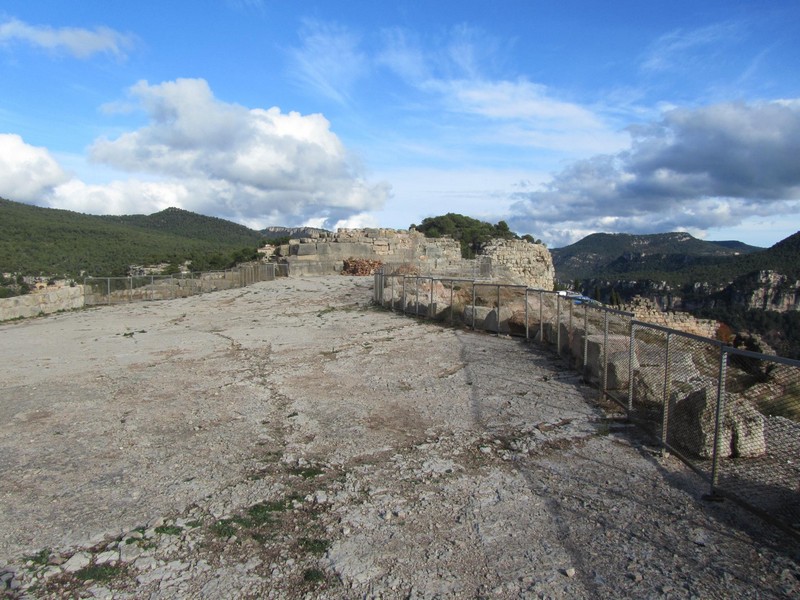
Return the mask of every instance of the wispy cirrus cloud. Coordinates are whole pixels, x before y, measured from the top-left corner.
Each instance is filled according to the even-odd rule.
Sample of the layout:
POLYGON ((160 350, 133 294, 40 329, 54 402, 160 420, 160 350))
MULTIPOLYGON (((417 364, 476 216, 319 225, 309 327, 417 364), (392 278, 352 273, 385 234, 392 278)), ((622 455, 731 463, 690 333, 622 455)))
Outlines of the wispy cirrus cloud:
POLYGON ((307 20, 300 32, 300 45, 288 50, 290 68, 289 76, 305 88, 341 104, 345 104, 349 101, 352 85, 368 71, 368 60, 363 51, 359 48, 360 40, 359 36, 345 27, 332 23, 324 23, 317 21, 307 20))
POLYGON ((700 64, 711 56, 716 56, 731 44, 736 42, 742 35, 743 29, 739 23, 725 22, 710 25, 692 30, 678 29, 665 34, 654 41, 643 58, 641 65, 642 70, 649 72, 656 72, 677 69, 685 69, 689 66, 700 64))
POLYGON ((111 28, 101 26, 91 29, 68 27, 57 28, 41 25, 32 25, 11 17, 0 24, 0 44, 7 46, 17 43, 24 44, 54 52, 64 52, 76 58, 86 59, 98 54, 105 54, 120 58, 126 58, 128 50, 135 44, 135 37, 130 34, 124 34, 111 28))
POLYGON ((382 33, 383 48, 377 55, 377 64, 386 68, 431 101, 416 105, 421 112, 429 111, 432 101, 439 105, 443 112, 461 121, 464 141, 551 150, 575 156, 601 151, 616 151, 629 142, 628 135, 619 131, 610 120, 589 106, 557 97, 548 86, 531 81, 525 77, 511 78, 502 73, 504 50, 501 42, 474 28, 456 27, 444 38, 426 47, 413 35, 401 29, 392 29, 382 33))

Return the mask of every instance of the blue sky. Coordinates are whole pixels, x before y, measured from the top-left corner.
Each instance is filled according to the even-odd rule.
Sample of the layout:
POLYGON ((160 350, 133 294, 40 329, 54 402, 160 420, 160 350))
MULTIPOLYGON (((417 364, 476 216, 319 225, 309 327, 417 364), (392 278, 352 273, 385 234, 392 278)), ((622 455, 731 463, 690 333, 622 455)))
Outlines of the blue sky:
POLYGON ((369 226, 404 228, 429 216, 457 212, 492 222, 505 219, 515 232, 532 234, 556 248, 595 232, 653 233, 680 230, 711 240, 734 239, 766 247, 800 230, 800 1, 516 1, 348 1, 206 0, 161 2, 12 0, 0 4, 0 73, 5 84, 0 106, 0 196, 17 201, 96 214, 152 213, 172 205, 260 228, 270 225, 369 226))

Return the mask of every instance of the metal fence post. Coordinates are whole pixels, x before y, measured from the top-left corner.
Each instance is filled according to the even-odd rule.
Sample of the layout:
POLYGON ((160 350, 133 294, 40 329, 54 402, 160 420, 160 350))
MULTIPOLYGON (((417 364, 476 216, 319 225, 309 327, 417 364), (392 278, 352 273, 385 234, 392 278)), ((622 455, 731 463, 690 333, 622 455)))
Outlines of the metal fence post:
POLYGON ((607 390, 607 378, 608 356, 608 331, 609 313, 606 309, 604 312, 603 356, 602 379, 600 393, 600 399, 604 397, 607 390))
POLYGON ((543 335, 543 297, 544 293, 541 289, 539 292, 539 334, 540 344, 543 344, 544 340, 543 335))
POLYGON ((662 397, 663 406, 662 415, 662 431, 661 436, 662 454, 666 455, 667 436, 669 423, 669 409, 670 387, 670 343, 671 335, 668 331, 666 335, 665 361, 664 379, 662 397))
POLYGON ((584 323, 583 346, 583 361, 582 359, 584 376, 585 378, 586 368, 588 364, 588 305, 584 304, 584 323))
POLYGON ((525 314, 525 335, 526 341, 529 341, 529 303, 528 305, 529 299, 529 289, 526 285, 525 292, 525 308, 524 312, 525 314))
POLYGON ((474 331, 475 329, 475 322, 476 302, 476 298, 475 281, 473 278, 472 283, 472 319, 471 326, 474 331))
POLYGON ((420 277, 418 276, 416 277, 415 278, 415 316, 419 316, 419 281, 420 277))
POLYGON ((404 315, 406 312, 406 274, 402 275, 402 287, 401 291, 402 295, 401 301, 403 313, 404 315))
POLYGON ((720 356, 716 410, 714 440, 714 447, 712 463, 711 482, 709 499, 719 499, 716 489, 718 482, 718 471, 722 439, 721 430, 724 423, 725 383, 726 371, 728 355, 724 346, 720 345, 720 356))
POLYGON ((453 325, 454 321, 454 284, 452 280, 450 282, 450 324, 453 325))
POLYGON ((556 352, 560 357, 561 351, 561 331, 560 327, 561 311, 561 295, 556 296, 557 301, 556 320, 556 352))
POLYGON ((631 319, 630 324, 629 358, 628 389, 628 403, 627 407, 628 415, 632 414, 633 408, 634 376, 634 361, 636 356, 635 353, 635 325, 631 319))
POLYGON ((574 305, 574 301, 570 300, 568 306, 569 306, 568 327, 567 331, 570 336, 573 332, 573 321, 574 305))
POLYGON ((430 289, 430 300, 428 310, 428 314, 430 318, 435 318, 434 299, 433 301, 434 293, 434 278, 431 276, 430 281, 431 288, 430 289))
POLYGON ((110 278, 111 277, 107 278, 107 304, 110 305, 111 303, 111 291, 110 278))

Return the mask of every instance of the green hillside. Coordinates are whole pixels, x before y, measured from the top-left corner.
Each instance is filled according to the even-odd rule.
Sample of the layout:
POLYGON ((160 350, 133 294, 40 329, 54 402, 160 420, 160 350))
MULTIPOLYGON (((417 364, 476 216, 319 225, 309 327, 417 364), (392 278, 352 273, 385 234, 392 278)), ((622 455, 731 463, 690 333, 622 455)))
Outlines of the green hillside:
POLYGON ((203 216, 186 210, 171 207, 150 215, 99 216, 100 219, 107 222, 136 227, 151 232, 165 233, 174 236, 226 246, 231 245, 239 245, 243 246, 259 244, 263 236, 260 232, 252 230, 244 226, 220 218, 203 216))
POLYGON ((707 279, 722 280, 742 273, 736 263, 747 256, 760 254, 763 249, 736 242, 709 242, 697 239, 683 231, 673 233, 641 235, 599 233, 590 235, 571 245, 551 251, 558 280, 565 282, 589 278, 617 278, 622 275, 628 279, 648 279, 678 283, 702 275, 707 279))
POLYGON ((243 259, 253 255, 261 238, 259 233, 221 219, 206 217, 178 209, 168 209, 152 215, 137 215, 117 217, 87 215, 70 211, 37 207, 0 198, 0 272, 12 272, 30 275, 124 275, 131 264, 176 263, 191 260, 196 270, 227 267, 238 258, 243 259))

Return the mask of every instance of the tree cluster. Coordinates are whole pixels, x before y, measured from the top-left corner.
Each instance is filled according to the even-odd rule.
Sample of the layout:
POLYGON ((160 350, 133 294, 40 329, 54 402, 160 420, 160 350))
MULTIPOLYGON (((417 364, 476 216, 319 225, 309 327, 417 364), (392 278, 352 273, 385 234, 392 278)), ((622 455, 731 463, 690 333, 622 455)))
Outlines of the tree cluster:
POLYGON ((511 231, 507 223, 501 220, 495 225, 459 214, 453 213, 448 213, 445 215, 425 218, 420 225, 410 225, 430 238, 449 237, 460 242, 462 258, 474 258, 480 251, 482 246, 492 239, 524 239, 532 243, 542 243, 528 234, 522 237, 511 231))

